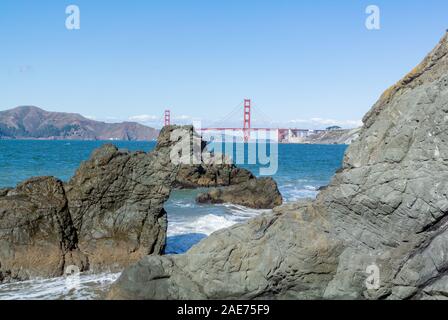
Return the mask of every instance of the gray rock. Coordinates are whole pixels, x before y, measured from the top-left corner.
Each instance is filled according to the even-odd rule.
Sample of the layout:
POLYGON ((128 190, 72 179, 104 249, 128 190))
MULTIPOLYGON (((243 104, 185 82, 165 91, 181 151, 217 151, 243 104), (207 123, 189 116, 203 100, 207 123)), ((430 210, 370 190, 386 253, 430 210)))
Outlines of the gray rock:
POLYGON ((322 219, 311 217, 310 211, 305 217, 297 217, 294 213, 286 214, 262 215, 245 224, 241 224, 215 233, 194 247, 185 255, 148 257, 131 267, 126 269, 109 294, 109 298, 120 299, 199 299, 236 298, 240 299, 267 298, 278 296, 285 298, 301 298, 322 296, 323 290, 315 280, 319 278, 331 281, 337 265, 337 254, 342 249, 339 242, 330 235, 324 232, 326 226, 322 219), (322 232, 316 233, 310 224, 322 232), (296 230, 289 229, 292 223, 296 230))
POLYGON ((282 197, 278 189, 276 182, 271 178, 261 178, 257 179, 252 179, 246 182, 235 185, 222 188, 213 188, 205 193, 200 193, 195 200, 199 203, 211 203, 215 204, 224 203, 231 203, 257 209, 271 209, 282 204, 282 197))
POLYGON ((235 298, 368 299, 410 299, 443 298, 448 297, 446 271, 448 267, 447 229, 448 225, 448 143, 448 35, 445 35, 435 49, 413 71, 384 93, 365 118, 359 137, 347 150, 343 166, 326 189, 322 190, 314 202, 290 204, 275 209, 273 213, 213 234, 183 255, 147 258, 126 270, 109 293, 110 299, 163 299, 196 298, 223 299, 235 298))
POLYGON ((165 244, 167 222, 166 213, 163 206, 171 191, 170 184, 174 181, 176 172, 171 168, 168 157, 163 157, 162 154, 120 151, 112 145, 106 145, 93 153, 90 159, 82 164, 74 176, 65 186, 70 212, 75 224, 79 239, 79 248, 85 252, 89 252, 91 270, 95 271, 107 269, 119 269, 139 259, 148 254, 159 254, 163 251, 165 244))
POLYGON ((202 153, 206 148, 206 143, 200 140, 199 136, 195 133, 192 126, 172 126, 164 128, 161 133, 158 139, 157 152, 166 151, 168 155, 172 156, 172 153, 179 152, 184 161, 178 164, 176 168, 176 177, 173 188, 187 188, 214 187, 227 186, 239 184, 256 178, 251 172, 245 169, 236 167, 230 159, 220 154, 211 154, 211 158, 208 160, 202 158, 202 153), (173 148, 174 142, 179 146, 185 146, 184 143, 187 143, 186 150, 182 148, 173 148), (196 143, 198 151, 193 148, 196 143))
POLYGON ((23 280, 33 277, 42 276, 48 277, 61 275, 67 265, 77 264, 81 271, 88 269, 88 258, 78 249, 76 230, 68 210, 67 201, 64 191, 62 182, 52 177, 40 177, 28 180, 17 186, 17 188, 0 197, 0 271, 2 275, 0 281, 23 280))
POLYGON ((11 190, 13 189, 9 188, 0 188, 0 196, 4 196, 8 194, 7 193, 11 190))
POLYGON ((187 188, 185 189, 204 187, 206 188, 223 186, 236 185, 240 184, 249 180, 255 180, 254 175, 249 171, 245 169, 239 168, 232 164, 212 165, 206 165, 202 164, 200 165, 183 165, 179 168, 175 183, 175 188, 187 188))

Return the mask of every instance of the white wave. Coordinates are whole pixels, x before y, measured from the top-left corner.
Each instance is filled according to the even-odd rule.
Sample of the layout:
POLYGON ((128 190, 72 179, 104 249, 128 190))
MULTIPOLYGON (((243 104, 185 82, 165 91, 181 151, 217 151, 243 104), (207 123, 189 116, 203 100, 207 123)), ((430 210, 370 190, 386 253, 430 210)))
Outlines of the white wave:
POLYGON ((208 235, 218 230, 230 227, 237 223, 243 222, 251 218, 272 210, 257 210, 233 204, 222 204, 215 207, 221 207, 228 212, 222 215, 213 214, 209 214, 193 219, 186 219, 169 222, 168 235, 171 236, 193 233, 198 233, 208 235))
POLYGON ((317 188, 313 187, 312 189, 309 185, 309 188, 304 187, 302 188, 287 188, 285 189, 281 188, 281 192, 286 202, 291 202, 300 200, 308 198, 314 198, 316 197, 318 193, 317 188))
POLYGON ((183 200, 179 200, 177 201, 172 201, 171 204, 172 205, 176 207, 183 208, 190 208, 195 207, 195 204, 190 201, 186 200, 182 201, 183 200))
POLYGON ((262 213, 270 212, 272 210, 264 210, 254 209, 246 207, 240 205, 230 204, 224 204, 220 205, 223 206, 229 210, 230 210, 231 214, 237 216, 250 218, 261 214, 262 213))
POLYGON ((0 300, 87 300, 91 300, 100 298, 111 284, 118 279, 120 273, 107 273, 95 274, 87 273, 85 274, 80 274, 77 281, 72 278, 68 279, 64 277, 53 278, 49 279, 35 279, 21 282, 6 284, 0 286, 0 300))
POLYGON ((174 221, 169 224, 168 232, 168 236, 172 236, 185 234, 192 233, 198 233, 208 235, 218 230, 229 227, 237 223, 225 217, 212 214, 208 214, 197 219, 189 221, 174 221))

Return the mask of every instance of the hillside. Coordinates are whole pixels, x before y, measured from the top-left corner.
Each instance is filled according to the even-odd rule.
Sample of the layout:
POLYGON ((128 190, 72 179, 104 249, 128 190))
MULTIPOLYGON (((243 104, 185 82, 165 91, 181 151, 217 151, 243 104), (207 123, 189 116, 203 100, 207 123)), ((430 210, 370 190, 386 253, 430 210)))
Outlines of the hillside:
POLYGON ((362 128, 358 128, 354 129, 338 130, 333 130, 322 132, 316 133, 303 138, 298 138, 298 143, 311 144, 345 144, 349 145, 359 137, 359 133, 362 128))
POLYGON ((134 122, 112 123, 101 122, 88 119, 78 114, 71 113, 51 112, 32 106, 24 106, 4 111, 0 111, 0 139, 34 139, 57 140, 113 140, 136 141, 154 140, 158 134, 157 130, 134 122))

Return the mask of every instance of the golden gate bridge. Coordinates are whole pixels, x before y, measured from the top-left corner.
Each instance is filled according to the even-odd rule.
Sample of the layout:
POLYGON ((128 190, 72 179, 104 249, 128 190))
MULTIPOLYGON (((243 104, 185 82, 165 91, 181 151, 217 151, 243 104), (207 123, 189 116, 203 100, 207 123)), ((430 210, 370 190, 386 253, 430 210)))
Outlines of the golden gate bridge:
MULTIPOLYGON (((252 127, 252 112, 255 110, 250 99, 244 99, 244 101, 237 106, 237 112, 242 112, 243 116, 243 122, 242 127, 216 126, 212 126, 204 128, 194 128, 202 134, 209 132, 233 133, 234 136, 237 133, 242 133, 244 142, 249 142, 252 138, 251 134, 254 132, 277 132, 277 136, 278 142, 284 142, 289 140, 291 136, 296 137, 305 137, 309 135, 328 131, 326 130, 315 130, 295 128, 283 128, 261 127, 252 127), (242 110, 240 109, 242 104, 242 110)), ((168 126, 172 124, 171 119, 171 112, 168 108, 164 113, 164 125, 168 126)), ((235 115, 235 109, 218 122, 223 123, 227 120, 232 119, 235 115)))

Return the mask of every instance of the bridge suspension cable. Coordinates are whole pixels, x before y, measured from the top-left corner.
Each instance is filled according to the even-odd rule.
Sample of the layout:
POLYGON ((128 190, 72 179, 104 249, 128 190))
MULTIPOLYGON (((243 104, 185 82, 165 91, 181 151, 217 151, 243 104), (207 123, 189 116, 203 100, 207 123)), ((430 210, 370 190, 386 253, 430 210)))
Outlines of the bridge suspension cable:
POLYGON ((264 121, 264 126, 268 125, 269 126, 273 123, 274 123, 273 119, 262 110, 258 105, 254 104, 252 106, 252 111, 253 117, 252 115, 253 122, 258 123, 258 125, 261 125, 264 121))
POLYGON ((216 128, 228 126, 228 122, 232 121, 234 122, 236 118, 242 118, 243 115, 242 112, 243 101, 240 101, 230 112, 216 121, 213 122, 208 126, 216 128))

